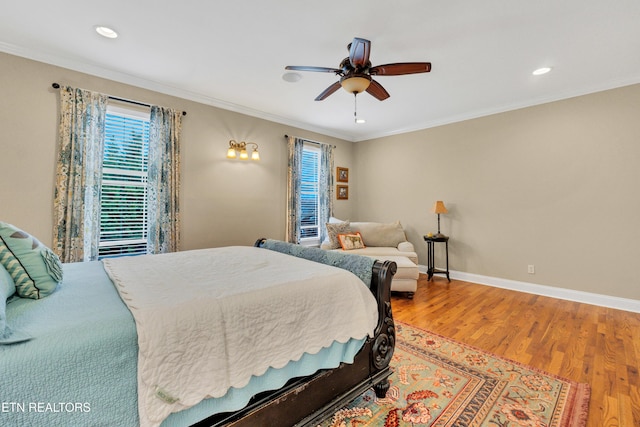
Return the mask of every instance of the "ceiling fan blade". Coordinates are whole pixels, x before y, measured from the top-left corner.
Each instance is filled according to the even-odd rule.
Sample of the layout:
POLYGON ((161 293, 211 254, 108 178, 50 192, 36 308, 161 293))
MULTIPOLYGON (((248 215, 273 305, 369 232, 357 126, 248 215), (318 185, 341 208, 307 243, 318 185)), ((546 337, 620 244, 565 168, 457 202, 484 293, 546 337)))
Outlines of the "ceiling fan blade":
POLYGON ((379 83, 372 79, 370 84, 366 90, 366 92, 367 92, 379 100, 382 101, 390 97, 390 95, 379 83))
POLYGON ((412 62, 410 63, 395 63, 382 65, 371 67, 369 71, 371 75, 400 75, 420 73, 431 72, 431 62, 412 62))
POLYGON ((315 98, 315 101, 321 101, 325 99, 336 91, 341 88, 341 86, 340 82, 336 82, 330 86, 326 89, 319 95, 315 98))
POLYGON ((358 38, 354 38, 352 43, 349 46, 349 59, 351 64, 353 68, 364 67, 368 66, 369 60, 371 43, 369 40, 358 38))
POLYGON ((342 70, 334 68, 323 67, 307 66, 286 66, 285 69, 288 70, 304 71, 319 72, 332 72, 337 74, 342 73, 342 70))

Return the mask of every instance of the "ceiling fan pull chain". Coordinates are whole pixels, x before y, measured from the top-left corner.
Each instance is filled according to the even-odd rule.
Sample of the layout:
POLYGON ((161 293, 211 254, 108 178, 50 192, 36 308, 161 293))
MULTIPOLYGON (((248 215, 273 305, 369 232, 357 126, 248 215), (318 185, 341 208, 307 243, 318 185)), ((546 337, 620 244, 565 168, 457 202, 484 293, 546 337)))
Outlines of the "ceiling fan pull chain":
POLYGON ((358 122, 357 113, 357 94, 358 93, 354 92, 354 122, 356 123, 358 122))

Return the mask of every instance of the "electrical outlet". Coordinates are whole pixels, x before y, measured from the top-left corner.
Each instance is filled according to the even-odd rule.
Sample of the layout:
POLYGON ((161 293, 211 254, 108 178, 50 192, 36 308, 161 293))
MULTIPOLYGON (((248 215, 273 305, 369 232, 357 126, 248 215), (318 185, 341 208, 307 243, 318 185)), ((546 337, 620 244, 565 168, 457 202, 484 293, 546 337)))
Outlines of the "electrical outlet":
POLYGON ((528 274, 535 274, 535 269, 534 265, 528 265, 528 266, 527 270, 528 274))

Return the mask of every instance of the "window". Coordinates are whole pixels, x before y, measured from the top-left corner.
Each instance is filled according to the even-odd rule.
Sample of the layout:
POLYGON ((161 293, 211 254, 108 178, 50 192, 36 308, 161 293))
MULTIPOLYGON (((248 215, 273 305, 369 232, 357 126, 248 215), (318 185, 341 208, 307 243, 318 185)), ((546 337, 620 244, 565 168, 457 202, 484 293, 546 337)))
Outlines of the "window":
POLYGON ((105 139, 101 196, 99 258, 127 255, 143 254, 147 252, 147 173, 149 138, 149 110, 142 111, 132 108, 108 105, 105 123, 105 139))
POLYGON ((305 143, 303 146, 302 165, 302 170, 300 190, 300 203, 301 207, 300 228, 300 243, 304 245, 320 245, 319 234, 319 184, 321 151, 316 144, 309 144, 305 143))
POLYGON ((318 246, 327 234, 324 225, 332 215, 333 177, 331 173, 333 169, 333 147, 327 144, 310 142, 301 138, 290 136, 288 140, 288 160, 286 222, 285 237, 287 242, 311 246, 318 246))

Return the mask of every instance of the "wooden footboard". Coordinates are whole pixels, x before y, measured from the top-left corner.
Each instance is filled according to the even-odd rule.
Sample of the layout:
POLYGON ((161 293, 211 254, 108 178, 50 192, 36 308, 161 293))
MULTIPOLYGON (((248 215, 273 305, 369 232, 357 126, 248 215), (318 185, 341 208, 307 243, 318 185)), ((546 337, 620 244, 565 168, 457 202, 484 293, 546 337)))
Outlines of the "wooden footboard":
MULTIPOLYGON (((320 371, 313 375, 292 380, 281 389, 263 393, 254 397, 250 403, 242 410, 232 413, 216 415, 195 425, 199 427, 207 426, 218 427, 224 426, 245 427, 268 426, 315 426, 369 388, 373 387, 378 397, 384 397, 389 387, 388 377, 391 373, 389 365, 395 347, 395 328, 391 309, 390 292, 391 280, 396 271, 396 265, 393 261, 376 262, 373 266, 371 284, 370 288, 378 303, 379 320, 374 332, 374 336, 367 339, 366 343, 356 356, 352 364, 342 364, 334 369, 320 371)), ((264 239, 259 239, 255 245, 260 247, 264 239)))

